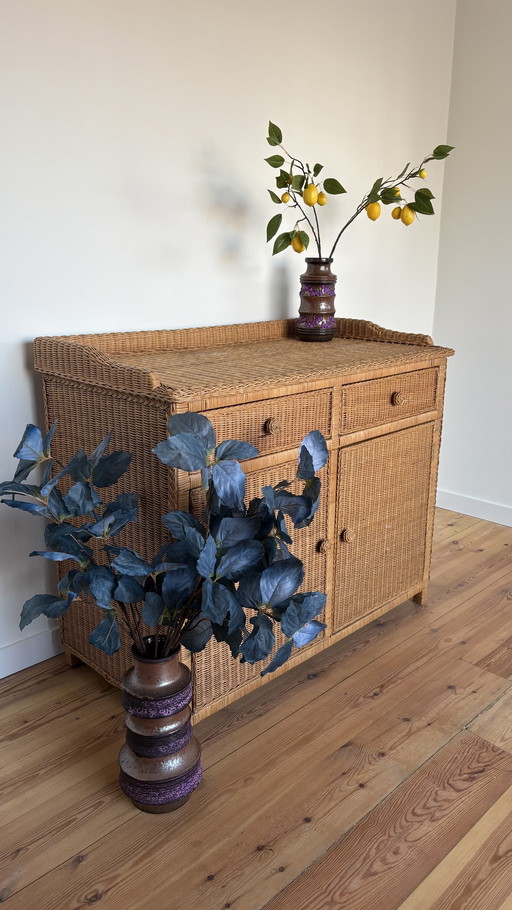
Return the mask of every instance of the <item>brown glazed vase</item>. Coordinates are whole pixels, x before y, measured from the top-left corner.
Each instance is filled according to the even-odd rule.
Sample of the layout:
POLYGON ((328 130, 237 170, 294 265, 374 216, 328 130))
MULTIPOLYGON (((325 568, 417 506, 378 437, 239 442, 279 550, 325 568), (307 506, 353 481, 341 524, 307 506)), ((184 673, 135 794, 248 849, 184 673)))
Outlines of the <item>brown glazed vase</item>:
POLYGON ((122 790, 132 801, 136 807, 146 812, 161 813, 172 811, 184 804, 201 780, 200 745, 193 733, 190 721, 192 691, 190 670, 179 661, 179 650, 163 659, 149 659, 141 657, 133 648, 134 666, 124 675, 122 683, 122 703, 126 710, 126 741, 119 754, 120 774, 119 782, 122 790))
POLYGON ((296 325, 296 333, 301 340, 314 342, 321 341, 329 341, 334 337, 336 330, 335 315, 335 284, 337 279, 330 269, 332 258, 315 258, 306 258, 306 272, 299 277, 301 282, 299 316, 296 325))

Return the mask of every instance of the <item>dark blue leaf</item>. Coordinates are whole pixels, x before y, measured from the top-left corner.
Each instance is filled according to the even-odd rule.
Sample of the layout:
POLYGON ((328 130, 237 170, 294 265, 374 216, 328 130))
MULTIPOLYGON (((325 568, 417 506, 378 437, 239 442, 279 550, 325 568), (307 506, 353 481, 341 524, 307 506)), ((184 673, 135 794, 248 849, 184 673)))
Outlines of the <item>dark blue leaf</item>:
POLYGON ((23 436, 14 453, 14 457, 21 460, 34 461, 40 461, 43 455, 43 437, 40 429, 32 424, 28 424, 24 432, 23 436))
POLYGON ((198 581, 198 576, 195 566, 185 564, 176 567, 166 573, 162 585, 162 594, 166 608, 176 610, 183 606, 191 597, 198 581))
POLYGON ((49 512, 45 506, 33 503, 28 503, 23 501, 13 500, 3 500, 1 502, 11 508, 14 508, 34 514, 42 515, 46 517, 51 517, 49 512))
POLYGON ((129 548, 122 547, 118 547, 116 556, 111 565, 119 574, 133 576, 137 577, 151 575, 152 569, 149 563, 138 554, 129 548))
POLYGON ((63 496, 60 490, 54 488, 50 492, 48 499, 48 509, 52 516, 60 522, 67 518, 71 517, 63 496))
POLYGON ((262 613, 259 613, 254 617, 250 621, 253 626, 253 630, 243 642, 240 648, 244 660, 251 664, 264 659, 271 653, 275 643, 275 639, 272 621, 262 613))
POLYGON ((263 571, 260 581, 260 588, 263 602, 271 606, 276 605, 286 600, 297 591, 302 582, 304 575, 304 567, 298 559, 292 558, 278 561, 263 571))
POLYGON ((212 466, 205 467, 201 471, 201 479, 203 488, 205 491, 208 490, 209 484, 212 477, 212 466))
POLYGON ((272 659, 266 667, 261 673, 261 677, 269 673, 273 672, 285 663, 289 658, 292 652, 293 646, 293 642, 289 639, 279 648, 272 659))
POLYGON ((163 516, 162 520, 165 527, 177 541, 185 538, 186 532, 185 528, 193 528, 201 534, 204 534, 204 529, 198 520, 191 513, 178 510, 176 510, 163 516))
POLYGON ((115 615, 110 611, 94 629, 91 634, 88 640, 90 644, 95 646, 110 656, 121 648, 121 640, 118 625, 115 615))
POLYGON ((163 599, 156 592, 147 592, 145 598, 142 610, 142 618, 145 624, 149 626, 157 625, 163 612, 164 608, 163 599))
POLYGON ((263 547, 260 541, 254 540, 244 540, 227 550, 221 558, 216 570, 216 577, 236 581, 242 577, 247 571, 258 567, 261 563, 263 555, 263 547))
POLYGON ((284 634, 289 638, 303 626, 307 622, 311 620, 322 611, 325 606, 326 600, 326 595, 320 592, 314 592, 305 594, 299 594, 292 598, 289 605, 281 618, 281 626, 284 634))
POLYGON ((71 594, 75 597, 79 595, 86 587, 85 573, 74 569, 72 569, 66 573, 58 583, 57 588, 62 596, 67 597, 71 594))
POLYGON ((196 564, 197 572, 204 578, 208 578, 212 576, 215 569, 217 548, 215 541, 211 535, 207 539, 196 564))
POLYGON ((26 601, 22 608, 20 622, 19 626, 21 630, 42 614, 49 616, 61 615, 69 607, 69 601, 47 594, 37 594, 26 601), (51 610, 61 612, 56 612, 50 613, 51 610))
POLYGON ((307 623, 293 635, 294 642, 298 648, 300 648, 308 644, 315 639, 322 630, 326 628, 326 624, 314 620, 307 623))
POLYGON ((191 556, 188 546, 183 540, 166 544, 165 557, 165 562, 177 564, 182 564, 187 563, 195 566, 196 560, 195 558, 191 556))
POLYGON ((241 579, 236 592, 237 598, 242 606, 247 607, 260 607, 263 603, 260 588, 260 580, 261 576, 259 572, 254 572, 248 574, 241 579))
POLYGON ((205 468, 207 457, 207 449, 204 442, 191 434, 183 433, 172 437, 167 437, 167 439, 156 446, 152 451, 159 459, 162 463, 170 467, 177 468, 186 471, 196 471, 205 468))
POLYGON ((246 479, 243 470, 238 462, 226 460, 214 465, 212 470, 213 482, 216 494, 224 505, 232 509, 244 511, 244 503, 246 479))
POLYGON ((67 469, 63 469, 57 473, 51 478, 48 478, 41 486, 40 491, 40 495, 44 498, 48 497, 50 493, 57 485, 63 476, 67 473, 67 469))
POLYGON ((27 485, 13 480, 0 483, 0 497, 9 494, 15 494, 33 496, 39 496, 39 487, 32 485, 27 485))
POLYGON ((43 452, 47 458, 50 454, 50 448, 52 439, 57 428, 58 421, 55 421, 45 436, 43 442, 43 452))
POLYGON ((111 440, 112 432, 110 431, 104 439, 100 443, 91 455, 89 459, 90 464, 93 469, 99 462, 101 458, 104 454, 111 440))
POLYGON ((121 493, 116 496, 115 500, 106 505, 103 514, 107 515, 111 513, 116 513, 121 511, 132 512, 138 508, 139 500, 139 495, 136 493, 121 493))
POLYGON ((264 499, 264 501, 269 511, 273 513, 277 507, 275 497, 275 492, 273 486, 262 486, 262 492, 264 499))
POLYGON ((168 425, 169 435, 174 436, 178 434, 190 434, 196 437, 204 445, 206 449, 214 449, 216 442, 215 432, 211 423, 208 418, 203 415, 191 412, 184 412, 186 413, 173 415, 169 420, 168 425))
POLYGON ((84 581, 97 605, 104 609, 109 609, 114 596, 114 591, 117 585, 117 580, 113 572, 107 566, 93 566, 84 573, 84 581))
POLYGON ((221 625, 228 614, 232 610, 236 613, 240 608, 235 596, 228 588, 221 584, 217 583, 211 583, 208 578, 205 583, 207 586, 207 590, 203 600, 202 608, 202 612, 214 622, 221 625))
POLYGON ((113 515, 113 521, 109 529, 109 536, 112 537, 116 536, 128 523, 137 521, 138 515, 138 509, 136 508, 129 510, 125 510, 124 508, 114 512, 104 512, 104 518, 108 518, 113 515))
POLYGON ((52 472, 55 462, 52 458, 43 463, 44 465, 41 475, 41 482, 40 484, 42 490, 44 487, 50 480, 52 472))
POLYGON ((72 559, 78 561, 74 555, 67 553, 63 552, 47 551, 32 551, 29 555, 30 557, 35 556, 40 556, 47 559, 51 561, 58 562, 64 561, 67 559, 72 559))
POLYGON ((235 597, 231 602, 229 612, 228 633, 231 634, 239 630, 245 630, 246 615, 236 599, 235 597))
POLYGON ((313 458, 306 446, 301 446, 299 453, 299 460, 297 474, 297 478, 307 480, 315 476, 315 472, 313 458))
POLYGON ((259 450, 251 444, 247 442, 243 442, 232 440, 226 440, 219 444, 215 451, 215 455, 216 461, 225 460, 235 460, 240 461, 255 457, 259 454, 259 450))
POLYGON ((93 515, 95 510, 101 503, 101 499, 90 483, 83 481, 79 481, 71 486, 68 492, 64 497, 64 501, 69 514, 73 516, 93 515))
POLYGON ((92 468, 92 481, 94 485, 100 488, 106 487, 115 483, 127 470, 133 457, 131 453, 116 451, 109 455, 101 458, 97 465, 92 468))
POLYGON ((110 536, 110 530, 115 520, 115 515, 110 514, 105 516, 93 523, 89 523, 83 526, 91 536, 98 538, 106 537, 110 536))
POLYGON ((320 496, 321 482, 318 477, 314 477, 307 481, 304 487, 303 496, 310 501, 311 505, 309 514, 301 520, 295 521, 294 526, 299 529, 310 525, 319 507, 320 501, 320 496))
POLYGON ((204 531, 200 532, 193 527, 187 527, 185 530, 185 535, 184 540, 192 556, 198 559, 205 545, 204 531))
POLYGON ((186 631, 181 636, 180 643, 190 651, 196 653, 202 651, 212 636, 213 632, 210 620, 202 614, 199 614, 193 621, 186 631))
POLYGON ((311 512, 311 500, 303 496, 299 496, 285 490, 280 490, 276 495, 276 502, 277 506, 282 512, 290 517, 295 526, 302 521, 308 518, 311 512))
POLYGON ((227 549, 244 540, 253 539, 260 528, 261 520, 256 517, 250 518, 243 516, 233 518, 227 517, 220 520, 215 536, 218 546, 222 549, 227 549))
POLYGON ((328 451, 326 441, 322 434, 318 430, 313 430, 303 439, 300 447, 305 446, 311 455, 313 460, 314 471, 317 472, 328 462, 328 451))
MULTIPOLYGON (((72 537, 75 543, 79 540, 89 540, 89 533, 69 523, 64 522, 62 523, 50 523, 46 525, 44 535, 44 541, 47 546, 53 549, 61 549, 64 542, 64 550, 67 550, 68 546, 67 538, 72 537)), ((68 551, 75 553, 75 549, 68 551)))
POLYGON ((137 603, 144 600, 145 594, 143 587, 131 576, 123 575, 118 578, 118 583, 113 593, 113 599, 122 603, 137 603))
POLYGON ((218 642, 223 642, 227 643, 233 658, 236 658, 240 652, 240 647, 243 637, 243 630, 239 629, 230 634, 228 631, 228 624, 226 620, 222 625, 212 623, 213 634, 218 642))
POLYGON ((14 480, 20 482, 27 478, 29 475, 39 463, 38 461, 28 460, 23 460, 23 459, 19 461, 18 466, 14 475, 14 480))
POLYGON ((73 456, 67 467, 67 471, 73 481, 86 481, 90 479, 91 471, 91 467, 87 455, 83 449, 79 449, 73 456))

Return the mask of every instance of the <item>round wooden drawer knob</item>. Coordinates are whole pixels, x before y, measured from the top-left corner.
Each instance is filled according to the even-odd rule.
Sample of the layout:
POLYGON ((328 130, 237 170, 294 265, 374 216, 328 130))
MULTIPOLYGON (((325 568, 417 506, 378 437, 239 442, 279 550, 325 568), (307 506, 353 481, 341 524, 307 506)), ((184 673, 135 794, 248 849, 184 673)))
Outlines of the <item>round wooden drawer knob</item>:
POLYGON ((264 427, 264 431, 266 435, 274 435, 281 431, 281 426, 278 419, 273 417, 269 417, 265 422, 264 427))
POLYGON ((349 543, 354 541, 356 536, 354 531, 350 529, 345 529, 341 532, 340 537, 341 541, 349 543))
POLYGON ((331 541, 328 539, 322 539, 318 544, 318 552, 323 555, 329 552, 331 548, 331 541))
POLYGON ((406 399, 405 395, 400 391, 394 391, 391 396, 391 403, 393 406, 397 406, 401 405, 405 403, 406 399))

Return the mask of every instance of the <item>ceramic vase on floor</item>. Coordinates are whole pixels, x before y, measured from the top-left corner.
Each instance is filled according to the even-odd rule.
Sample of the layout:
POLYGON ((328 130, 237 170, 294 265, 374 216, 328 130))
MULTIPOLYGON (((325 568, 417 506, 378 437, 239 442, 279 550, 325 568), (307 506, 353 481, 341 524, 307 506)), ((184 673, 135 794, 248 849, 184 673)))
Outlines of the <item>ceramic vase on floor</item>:
POLYGON ((307 257, 306 262, 306 270, 300 277, 301 282, 299 316, 296 325, 297 336, 304 341, 330 341, 334 336, 336 331, 335 312, 335 285, 337 278, 331 271, 332 259, 307 257))
POLYGON ((121 789, 139 809, 153 813, 169 812, 183 805, 200 782, 202 774, 200 759, 201 751, 199 743, 193 734, 190 720, 192 691, 190 670, 179 661, 179 650, 163 659, 144 659, 133 649, 134 666, 124 675, 122 702, 126 710, 126 739, 119 756, 121 789))

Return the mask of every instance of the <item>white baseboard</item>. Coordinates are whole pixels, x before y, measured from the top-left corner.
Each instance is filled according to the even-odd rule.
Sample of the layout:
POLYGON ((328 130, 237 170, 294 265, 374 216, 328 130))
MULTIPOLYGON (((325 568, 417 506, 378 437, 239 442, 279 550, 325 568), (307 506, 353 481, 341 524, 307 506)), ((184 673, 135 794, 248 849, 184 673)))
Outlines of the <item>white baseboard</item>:
POLYGON ((436 505, 442 508, 490 521, 507 526, 512 527, 512 507, 489 501, 479 499, 443 490, 438 489, 436 505))
POLYGON ((55 656, 63 651, 60 641, 60 628, 56 628, 43 631, 34 635, 26 635, 20 640, 0 648, 0 679, 55 656))

